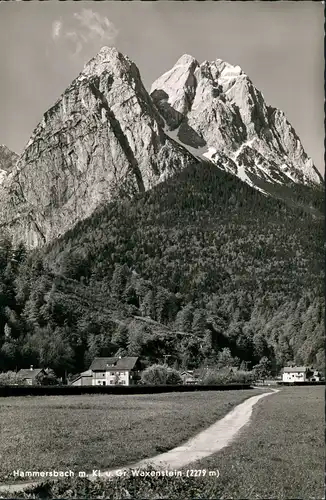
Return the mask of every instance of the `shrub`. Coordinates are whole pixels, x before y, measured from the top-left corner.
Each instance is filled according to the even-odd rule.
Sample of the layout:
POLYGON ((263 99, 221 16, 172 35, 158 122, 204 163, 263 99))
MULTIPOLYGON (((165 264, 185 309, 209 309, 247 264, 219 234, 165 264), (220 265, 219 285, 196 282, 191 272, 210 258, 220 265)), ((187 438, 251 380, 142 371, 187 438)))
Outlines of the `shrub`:
POLYGON ((202 383, 206 385, 213 385, 235 383, 246 383, 244 384, 252 383, 254 379, 254 374, 253 372, 238 370, 234 371, 228 370, 218 370, 213 368, 206 371, 202 379, 202 383))
POLYGON ((155 364, 155 365, 150 366, 144 370, 141 377, 141 381, 143 384, 154 385, 173 385, 182 384, 182 379, 180 374, 177 370, 168 367, 164 365, 155 364))
POLYGON ((157 364, 153 364, 155 365, 150 366, 143 371, 141 377, 141 379, 142 383, 150 385, 164 385, 166 384, 167 376, 167 367, 157 364))
POLYGON ((177 370, 173 368, 169 368, 168 371, 166 383, 169 385, 178 385, 184 383, 180 374, 177 370))
POLYGON ((234 381, 236 381, 242 383, 253 383, 255 379, 255 375, 254 372, 250 371, 239 370, 235 372, 234 371, 233 377, 234 375, 234 381))
POLYGON ((13 371, 7 371, 9 372, 0 373, 0 385, 4 386, 9 385, 22 385, 24 384, 24 380, 17 373, 13 371))
POLYGON ((53 370, 49 369, 48 369, 45 374, 42 373, 38 375, 37 380, 38 385, 57 385, 61 382, 60 381, 53 370))
POLYGON ((213 369, 209 369, 205 374, 202 379, 202 383, 206 385, 225 384, 231 383, 231 380, 230 373, 225 371, 213 369))

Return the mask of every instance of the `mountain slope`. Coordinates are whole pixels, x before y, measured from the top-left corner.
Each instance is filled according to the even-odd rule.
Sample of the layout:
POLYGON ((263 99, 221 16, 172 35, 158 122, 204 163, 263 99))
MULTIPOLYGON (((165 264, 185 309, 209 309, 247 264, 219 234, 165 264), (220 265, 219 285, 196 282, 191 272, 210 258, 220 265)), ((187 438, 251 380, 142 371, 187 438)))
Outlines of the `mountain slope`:
MULTIPOLYGON (((285 289, 291 289, 293 294, 297 294, 304 284, 310 289, 321 277, 321 258, 322 218, 316 219, 303 210, 292 208, 277 199, 267 198, 235 177, 216 168, 208 162, 202 162, 185 169, 178 175, 157 186, 152 190, 122 204, 118 202, 99 209, 89 218, 75 226, 61 238, 45 247, 45 256, 54 270, 59 271, 61 259, 80 250, 84 256, 88 255, 87 276, 93 273, 92 260, 97 267, 102 261, 109 265, 116 259, 136 268, 142 260, 141 253, 152 257, 151 263, 154 267, 146 271, 146 278, 153 276, 165 287, 171 279, 168 263, 178 259, 166 249, 170 246, 178 245, 184 256, 177 264, 183 268, 179 278, 184 285, 176 290, 184 292, 191 280, 186 270, 191 264, 193 256, 198 261, 206 255, 213 266, 207 277, 217 289, 212 278, 213 268, 220 266, 220 272, 228 278, 230 287, 241 278, 255 289, 259 280, 264 290, 268 290, 268 283, 281 278, 288 279, 285 289), (252 272, 257 265, 261 266, 260 279, 252 272), (248 258, 238 258, 243 250, 248 258), (263 256, 265 251, 269 258, 268 265, 263 256), (96 245, 96 251, 88 250, 92 245, 96 245), (200 233, 200 242, 195 243, 200 233), (257 245, 262 250, 257 253, 257 245), (212 261, 208 256, 212 252, 212 261), (311 233, 316 235, 312 240, 311 233)), ((103 272, 110 274, 114 268, 107 267, 103 272)), ((209 288, 203 287, 203 293, 209 294, 209 288)), ((198 292, 195 286, 194 293, 198 292)))
POLYGON ((322 253, 323 223, 303 210, 291 208, 283 202, 263 195, 240 180, 207 162, 191 166, 147 192, 139 193, 129 200, 113 202, 100 208, 61 237, 32 253, 25 261, 17 251, 6 261, 1 254, 7 245, 0 245, 0 269, 3 285, 8 287, 0 314, 0 341, 3 361, 8 368, 21 357, 25 363, 37 364, 46 354, 54 359, 44 358, 44 362, 79 371, 84 369, 91 358, 97 355, 110 355, 119 352, 161 362, 165 354, 170 355, 175 362, 189 367, 215 361, 225 347, 229 348, 233 357, 255 364, 266 354, 278 368, 288 361, 321 365, 323 358, 323 257, 322 253), (59 359, 53 353, 62 352, 59 359))
POLYGON ((77 222, 91 214, 97 206, 116 198, 123 198, 148 189, 193 161, 193 157, 183 148, 168 138, 163 131, 164 122, 158 113, 142 83, 138 70, 134 63, 114 49, 103 47, 97 56, 87 63, 83 70, 53 106, 45 113, 41 122, 35 130, 14 170, 2 187, 1 197, 2 211, 1 223, 9 228, 15 242, 22 240, 30 247, 45 243, 63 233, 77 222))
POLYGON ((268 194, 271 186, 277 184, 284 185, 303 184, 309 186, 320 186, 323 182, 322 177, 305 151, 295 131, 286 118, 283 112, 266 104, 260 91, 256 89, 252 82, 239 66, 234 66, 221 60, 199 64, 192 56, 184 55, 177 62, 174 67, 156 80, 151 87, 151 96, 166 121, 168 135, 173 131, 173 137, 177 137, 181 144, 197 149, 200 156, 204 156, 221 168, 237 176, 250 185, 268 194), (265 184, 263 190, 261 182, 265 184))

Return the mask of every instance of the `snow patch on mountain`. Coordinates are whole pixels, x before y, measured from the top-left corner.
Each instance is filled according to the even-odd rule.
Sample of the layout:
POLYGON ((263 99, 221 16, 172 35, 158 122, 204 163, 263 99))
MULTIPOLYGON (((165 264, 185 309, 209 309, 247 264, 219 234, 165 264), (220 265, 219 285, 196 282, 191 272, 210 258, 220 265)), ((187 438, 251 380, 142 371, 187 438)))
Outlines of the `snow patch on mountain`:
POLYGON ((208 147, 208 151, 204 152, 203 155, 205 157, 209 159, 210 160, 212 160, 214 156, 215 154, 216 156, 217 150, 213 147, 208 147))
POLYGON ((293 175, 291 174, 289 166, 286 164, 284 163, 280 165, 280 168, 284 174, 286 176, 291 180, 296 183, 297 182, 297 178, 293 175))
POLYGON ((208 149, 206 146, 197 148, 187 145, 181 141, 178 135, 180 131, 180 125, 177 129, 173 130, 169 130, 168 126, 165 123, 164 132, 170 139, 171 139, 178 143, 179 145, 188 150, 188 152, 198 159, 202 159, 200 158, 207 153, 208 149))

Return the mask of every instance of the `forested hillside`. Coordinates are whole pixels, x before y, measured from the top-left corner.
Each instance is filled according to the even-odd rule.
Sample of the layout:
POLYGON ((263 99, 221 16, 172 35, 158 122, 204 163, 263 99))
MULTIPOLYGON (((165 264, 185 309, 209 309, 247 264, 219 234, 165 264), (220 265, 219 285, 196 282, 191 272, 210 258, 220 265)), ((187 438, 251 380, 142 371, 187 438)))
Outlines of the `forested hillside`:
POLYGON ((0 252, 0 370, 32 365, 52 366, 59 374, 85 370, 94 356, 117 354, 140 355, 146 361, 162 361, 165 355, 170 355, 169 364, 191 368, 206 364, 239 364, 246 361, 252 366, 267 355, 276 369, 291 361, 301 364, 312 364, 321 370, 324 362, 323 243, 322 192, 306 194, 315 215, 303 208, 292 208, 285 203, 263 195, 239 180, 209 164, 201 163, 184 170, 181 174, 128 201, 112 203, 97 210, 94 214, 48 246, 27 255, 23 247, 14 250, 3 235, 0 252))

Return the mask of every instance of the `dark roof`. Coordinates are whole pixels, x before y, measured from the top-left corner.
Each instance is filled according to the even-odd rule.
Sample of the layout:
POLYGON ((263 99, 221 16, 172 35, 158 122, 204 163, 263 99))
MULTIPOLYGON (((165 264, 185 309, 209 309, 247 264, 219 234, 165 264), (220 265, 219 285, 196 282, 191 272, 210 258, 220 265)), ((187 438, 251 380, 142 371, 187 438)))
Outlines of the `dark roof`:
POLYGON ((89 369, 93 371, 98 371, 131 370, 133 369, 139 357, 125 357, 121 358, 115 357, 99 357, 94 359, 89 369))
POLYGON ((43 368, 38 368, 36 369, 23 369, 19 370, 18 375, 23 378, 35 378, 38 374, 39 376, 40 372, 44 371, 43 368))
POLYGON ((304 366, 294 366, 292 367, 284 367, 283 370, 284 373, 293 373, 304 372, 308 371, 309 368, 304 366))

